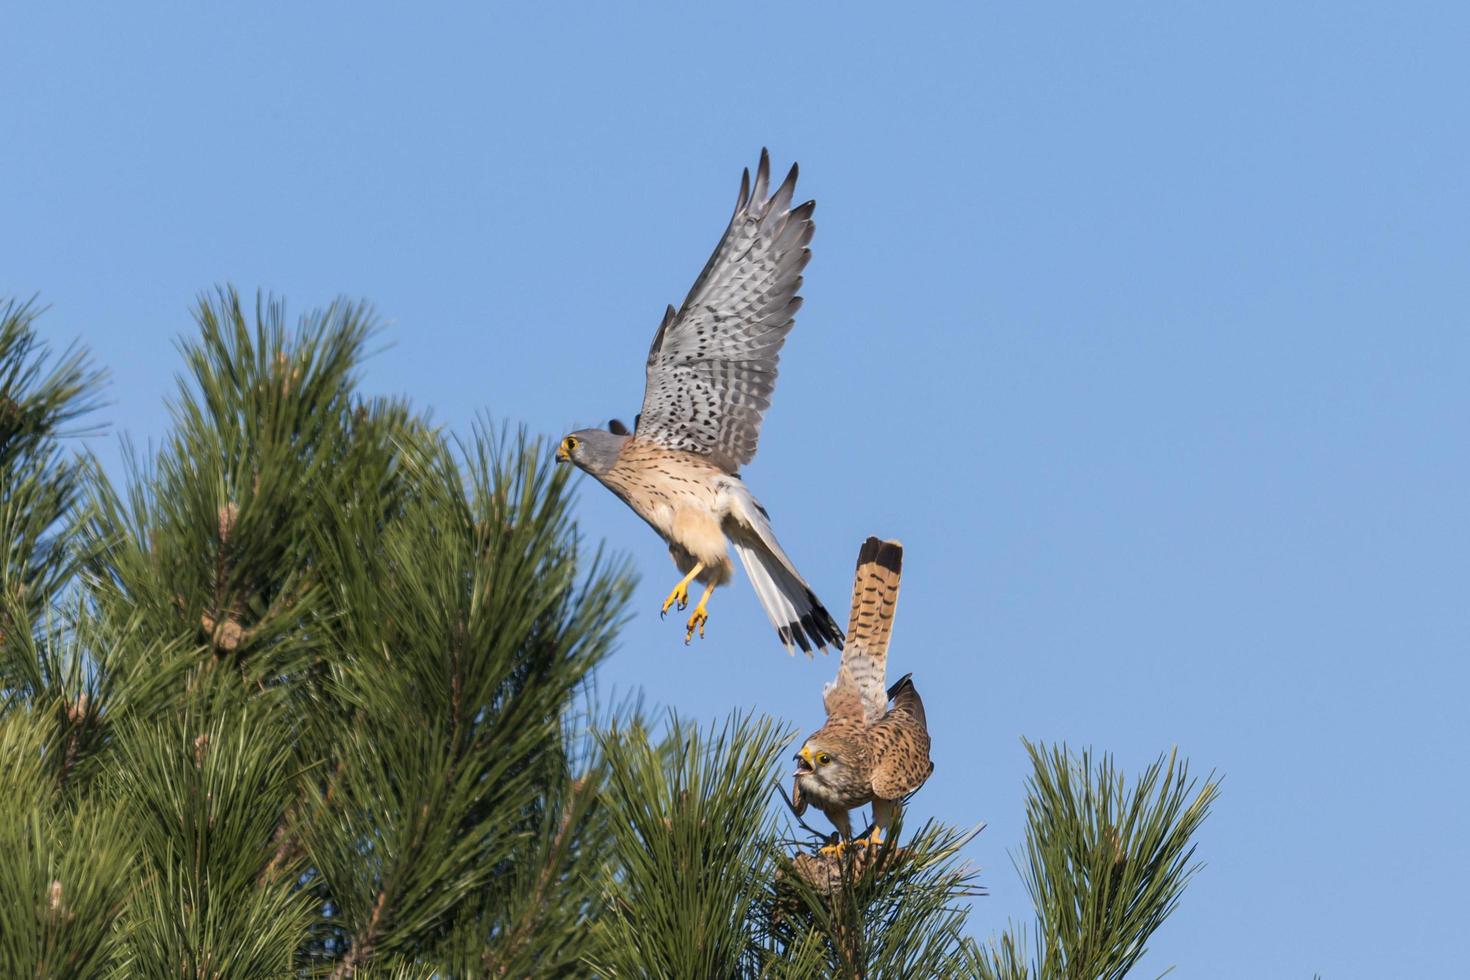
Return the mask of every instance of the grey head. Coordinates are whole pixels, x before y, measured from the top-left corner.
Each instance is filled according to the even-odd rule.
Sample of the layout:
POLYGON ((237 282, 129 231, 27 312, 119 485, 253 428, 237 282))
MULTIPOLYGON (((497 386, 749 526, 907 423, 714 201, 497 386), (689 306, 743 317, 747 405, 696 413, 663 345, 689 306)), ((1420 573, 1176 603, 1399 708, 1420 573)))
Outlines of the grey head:
MULTIPOLYGON (((623 446, 631 437, 624 429, 624 434, 597 429, 584 429, 567 434, 560 443, 556 452, 558 462, 571 462, 582 470, 600 478, 614 465, 623 446)), ((620 423, 616 428, 623 428, 620 423)))

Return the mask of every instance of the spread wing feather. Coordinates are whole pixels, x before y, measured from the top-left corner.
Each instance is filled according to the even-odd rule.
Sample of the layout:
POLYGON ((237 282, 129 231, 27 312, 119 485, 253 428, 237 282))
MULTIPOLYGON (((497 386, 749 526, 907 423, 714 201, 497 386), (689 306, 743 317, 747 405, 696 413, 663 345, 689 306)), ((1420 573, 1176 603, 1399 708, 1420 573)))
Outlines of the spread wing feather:
POLYGON ((776 378, 779 353, 801 303, 799 291, 812 237, 814 201, 790 208, 798 172, 796 164, 769 199, 769 155, 763 150, 753 187, 746 170, 731 223, 678 311, 670 305, 655 335, 648 357, 645 393, 636 434, 664 446, 708 456, 726 472, 735 473, 755 455, 763 413, 769 405, 776 378))

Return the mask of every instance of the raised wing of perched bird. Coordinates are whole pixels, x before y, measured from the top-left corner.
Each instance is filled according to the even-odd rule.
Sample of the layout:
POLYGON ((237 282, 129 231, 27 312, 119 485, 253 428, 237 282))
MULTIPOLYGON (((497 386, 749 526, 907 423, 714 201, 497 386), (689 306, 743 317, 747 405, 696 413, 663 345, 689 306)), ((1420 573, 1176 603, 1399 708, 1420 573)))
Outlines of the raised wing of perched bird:
POLYGON ((930 743, 923 704, 908 673, 885 691, 886 660, 901 577, 902 545, 869 537, 860 550, 854 584, 847 641, 835 681, 823 690, 828 721, 807 739, 796 758, 792 802, 798 816, 811 804, 822 810, 837 829, 844 843, 852 837, 849 810, 872 803, 875 823, 871 838, 858 843, 881 843, 881 833, 890 827, 900 802, 925 782, 934 769, 929 756, 930 743))
POLYGON ((739 477, 738 470, 755 456, 761 422, 776 381, 779 353, 800 306, 801 273, 808 260, 814 202, 790 207, 798 172, 796 165, 769 198, 769 156, 763 149, 753 186, 746 170, 730 225, 679 310, 668 307, 648 354, 645 398, 633 432, 614 419, 608 430, 586 429, 566 435, 557 449, 557 460, 573 463, 609 488, 664 538, 683 577, 664 602, 662 612, 687 606, 689 583, 698 579, 706 587, 687 623, 685 642, 704 632, 709 597, 733 573, 726 542, 732 543, 762 604, 787 650, 842 646, 843 634, 777 542, 766 512, 739 477))

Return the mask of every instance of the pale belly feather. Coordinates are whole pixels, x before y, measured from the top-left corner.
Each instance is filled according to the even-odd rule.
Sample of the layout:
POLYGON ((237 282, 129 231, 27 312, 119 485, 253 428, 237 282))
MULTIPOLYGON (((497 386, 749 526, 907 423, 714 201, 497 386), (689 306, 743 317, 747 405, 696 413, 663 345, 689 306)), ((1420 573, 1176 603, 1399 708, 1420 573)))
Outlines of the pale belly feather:
POLYGON ((731 507, 723 485, 727 476, 700 460, 694 463, 665 452, 649 454, 651 466, 641 470, 624 471, 618 466, 602 480, 669 544, 671 556, 681 573, 687 574, 697 563, 704 566, 696 581, 718 585, 728 581, 734 573, 721 523, 731 507))

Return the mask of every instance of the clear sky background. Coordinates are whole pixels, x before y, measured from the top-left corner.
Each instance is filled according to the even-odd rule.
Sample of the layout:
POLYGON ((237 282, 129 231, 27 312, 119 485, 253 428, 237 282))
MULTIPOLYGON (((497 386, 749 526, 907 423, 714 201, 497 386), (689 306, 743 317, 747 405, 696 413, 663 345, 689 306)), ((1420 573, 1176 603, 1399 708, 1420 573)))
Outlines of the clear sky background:
MULTIPOLYGON (((1223 798, 1199 840, 1204 868, 1144 964, 1186 977, 1447 976, 1464 969, 1467 777, 1470 311, 1470 8, 1462 4, 743 4, 693 10, 628 5, 252 4, 250 13, 213 4, 9 4, 0 16, 0 294, 42 297, 48 336, 85 341, 111 373, 111 435, 92 444, 113 462, 117 432, 157 439, 194 296, 219 282, 280 293, 298 313, 340 294, 373 300, 388 324, 364 390, 408 395, 461 433, 480 412, 550 435, 637 412, 645 350, 665 304, 680 301, 726 223, 742 170, 770 145, 776 170, 801 161, 799 196, 817 198, 815 252, 758 458, 745 472, 791 555, 834 612, 845 608, 855 550, 868 533, 901 538, 908 550, 892 668, 913 673, 930 709, 937 772, 913 803, 916 815, 990 827, 967 849, 991 891, 970 916, 979 937, 1031 913, 1010 859, 1023 838, 1024 736, 1110 750, 1133 772, 1176 744, 1198 770, 1224 773, 1223 798)), ((656 609, 677 576, 659 541, 609 493, 584 480, 578 509, 586 532, 631 555, 643 576, 632 622, 601 683, 708 721, 753 706, 810 731, 836 660, 786 657, 743 578, 714 598, 708 638, 689 649, 656 609)))

